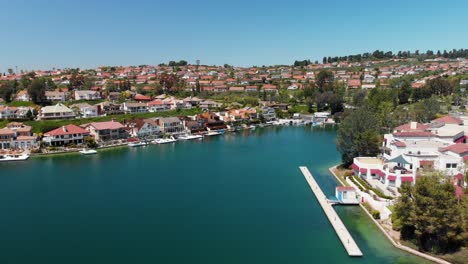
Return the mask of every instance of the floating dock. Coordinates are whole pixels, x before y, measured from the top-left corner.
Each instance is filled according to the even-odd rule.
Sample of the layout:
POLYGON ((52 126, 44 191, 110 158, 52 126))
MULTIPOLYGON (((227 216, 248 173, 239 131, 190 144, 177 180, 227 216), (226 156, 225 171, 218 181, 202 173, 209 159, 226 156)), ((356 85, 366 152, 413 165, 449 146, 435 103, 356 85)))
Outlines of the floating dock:
POLYGON ((327 198, 315 180, 310 172, 307 167, 301 166, 303 167, 299 167, 310 187, 313 192, 326 215, 346 250, 349 256, 363 256, 363 254, 345 226, 335 211, 329 203, 328 204, 327 198))

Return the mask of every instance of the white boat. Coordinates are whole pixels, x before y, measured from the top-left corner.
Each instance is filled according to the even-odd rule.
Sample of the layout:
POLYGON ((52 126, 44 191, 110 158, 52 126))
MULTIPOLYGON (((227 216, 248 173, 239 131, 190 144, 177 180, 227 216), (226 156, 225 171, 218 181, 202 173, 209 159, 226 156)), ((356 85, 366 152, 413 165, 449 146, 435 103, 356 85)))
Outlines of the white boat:
POLYGON ((28 159, 29 158, 29 154, 0 154, 0 162, 15 161, 24 161, 28 159))
POLYGON ((172 137, 170 138, 159 138, 152 141, 153 144, 164 144, 173 143, 177 141, 177 140, 172 137))
POLYGON ((97 151, 93 149, 84 149, 78 152, 84 155, 92 155, 97 153, 97 151))
POLYGON ((148 145, 148 143, 143 141, 138 141, 136 142, 132 142, 128 143, 128 146, 131 147, 139 147, 148 145))
POLYGON ((207 136, 217 136, 223 134, 223 133, 216 131, 209 131, 209 132, 204 135, 207 136))
POLYGON ((203 139, 203 136, 201 135, 182 135, 178 137, 178 140, 188 140, 203 139))

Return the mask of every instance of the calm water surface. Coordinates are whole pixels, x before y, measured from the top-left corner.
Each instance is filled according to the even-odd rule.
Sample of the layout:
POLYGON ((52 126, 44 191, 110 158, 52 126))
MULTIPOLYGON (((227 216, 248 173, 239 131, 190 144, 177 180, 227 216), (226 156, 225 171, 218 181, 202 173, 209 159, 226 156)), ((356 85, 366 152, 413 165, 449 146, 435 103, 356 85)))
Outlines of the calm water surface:
POLYGON ((340 161, 334 143, 336 132, 332 129, 312 129, 307 126, 259 129, 197 141, 133 149, 125 148, 101 152, 95 156, 73 155, 32 159, 25 163, 0 164, 0 263, 247 263, 423 263, 420 259, 393 248, 376 227, 358 207, 337 207, 338 212, 354 237, 364 254, 363 258, 349 258, 298 168, 302 164, 308 166, 327 195, 333 195, 336 182, 327 169, 340 161))

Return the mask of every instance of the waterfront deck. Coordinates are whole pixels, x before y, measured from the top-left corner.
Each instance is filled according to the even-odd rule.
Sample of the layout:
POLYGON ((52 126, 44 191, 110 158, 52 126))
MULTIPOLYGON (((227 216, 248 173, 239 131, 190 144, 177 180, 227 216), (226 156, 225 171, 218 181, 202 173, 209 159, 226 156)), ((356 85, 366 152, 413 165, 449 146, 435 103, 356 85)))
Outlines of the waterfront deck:
POLYGON ((331 205, 327 202, 327 198, 315 180, 310 172, 307 167, 301 166, 303 167, 299 167, 310 187, 313 192, 326 215, 346 250, 349 256, 363 256, 363 254, 345 226, 331 205))

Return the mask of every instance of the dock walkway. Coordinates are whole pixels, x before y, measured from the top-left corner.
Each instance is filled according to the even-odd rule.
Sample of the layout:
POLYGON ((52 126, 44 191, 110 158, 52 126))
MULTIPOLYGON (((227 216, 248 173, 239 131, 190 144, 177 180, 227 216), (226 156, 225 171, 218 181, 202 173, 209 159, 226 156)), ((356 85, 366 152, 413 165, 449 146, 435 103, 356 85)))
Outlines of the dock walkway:
POLYGON ((313 192, 326 215, 346 250, 349 256, 363 256, 363 254, 345 226, 331 205, 327 202, 327 198, 315 180, 310 172, 307 167, 301 166, 303 167, 299 167, 310 187, 313 192))

